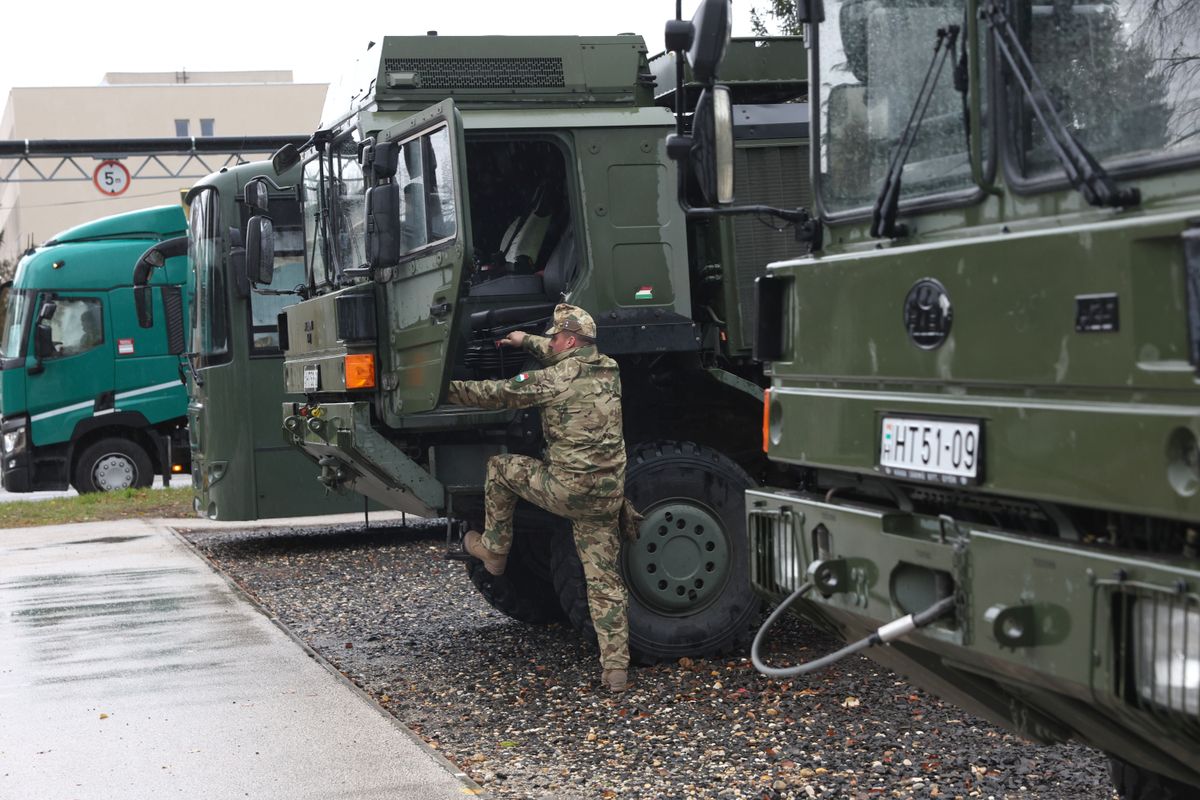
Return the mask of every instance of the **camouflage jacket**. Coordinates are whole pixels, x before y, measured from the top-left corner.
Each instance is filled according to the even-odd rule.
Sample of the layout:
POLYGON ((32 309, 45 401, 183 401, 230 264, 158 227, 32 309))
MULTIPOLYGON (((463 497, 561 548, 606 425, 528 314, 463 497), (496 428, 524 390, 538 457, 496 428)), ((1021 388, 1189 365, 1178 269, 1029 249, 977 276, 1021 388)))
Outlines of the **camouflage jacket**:
POLYGON ((517 408, 540 407, 544 437, 547 444, 546 460, 554 477, 579 491, 609 497, 623 493, 626 458, 622 427, 621 388, 618 364, 590 345, 556 354, 550 352, 548 338, 527 334, 523 347, 543 362, 544 369, 521 373, 512 379, 492 381, 451 381, 448 393, 449 403, 487 408, 517 408))

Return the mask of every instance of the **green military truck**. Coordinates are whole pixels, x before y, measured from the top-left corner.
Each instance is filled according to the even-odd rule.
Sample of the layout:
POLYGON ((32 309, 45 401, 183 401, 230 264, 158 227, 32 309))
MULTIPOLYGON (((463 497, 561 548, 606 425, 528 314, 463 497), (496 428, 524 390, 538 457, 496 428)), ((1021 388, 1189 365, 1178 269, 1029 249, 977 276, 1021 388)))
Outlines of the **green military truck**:
MULTIPOLYGON (((494 342, 512 329, 543 330, 556 303, 565 299, 589 309, 598 322, 600 348, 621 364, 630 459, 627 492, 646 516, 642 539, 625 547, 621 563, 631 594, 631 646, 642 660, 721 652, 743 640, 760 602, 750 589, 742 496, 765 475, 766 462, 755 444, 763 375, 750 357, 752 283, 768 261, 805 251, 792 234, 754 220, 691 219, 674 202, 680 176, 665 151, 664 135, 676 127, 675 102, 689 113, 695 91, 675 92, 672 58, 650 60, 641 37, 428 37, 385 37, 369 51, 357 79, 332 90, 324 121, 307 146, 278 152, 273 183, 299 162, 306 275, 300 300, 280 317, 286 390, 305 399, 283 405, 286 438, 311 458, 324 486, 367 496, 389 508, 456 520, 479 521, 486 458, 500 452, 540 453, 541 427, 536 412, 487 411, 442 404, 449 379, 505 378, 531 366, 520 353, 498 350, 494 342), (656 90, 655 70, 672 77, 656 90)), ((797 39, 734 42, 738 123, 735 148, 745 191, 803 198, 807 192, 807 87, 797 39)), ((502 579, 468 561, 472 579, 490 603, 513 618, 539 623, 568 617, 586 635, 590 630, 581 565, 561 521, 520 507, 513 555, 502 579)), ((246 271, 252 281, 270 277, 267 248, 247 246, 246 271)), ((275 227, 270 212, 254 213, 245 241, 268 242, 275 227)))
POLYGON ((151 288, 156 323, 141 329, 136 322, 131 271, 140 254, 152 243, 186 234, 186 220, 179 205, 134 211, 100 219, 67 230, 20 258, 13 282, 6 284, 5 314, 0 352, 0 431, 3 435, 3 487, 10 492, 75 489, 82 493, 151 485, 157 473, 169 484, 171 476, 190 470, 186 428, 187 391, 180 379, 180 356, 185 350, 188 264, 182 257, 169 260, 151 288))
MULTIPOLYGON (((1115 785, 1125 798, 1180 798, 1200 795, 1200 557, 1200 387, 1200 9, 1186 2, 982 2, 978 0, 832 0, 798 4, 807 35, 814 116, 812 165, 822 241, 810 256, 773 264, 758 284, 757 353, 769 363, 771 382, 763 425, 763 446, 787 476, 746 495, 753 583, 761 594, 836 632, 883 664, 971 711, 1040 742, 1080 740, 1111 755, 1115 785)), ((697 138, 719 168, 731 160, 719 150, 719 123, 697 138)), ((721 21, 723 2, 706 3, 704 25, 721 21)))
POLYGON ((265 173, 277 177, 268 162, 221 169, 187 194, 188 235, 157 242, 140 255, 133 269, 134 301, 139 325, 146 330, 159 323, 155 311, 154 286, 158 269, 186 253, 191 266, 188 290, 192 300, 189 319, 191 346, 182 364, 187 378, 186 415, 195 511, 202 517, 220 520, 246 520, 368 511, 370 506, 349 497, 327 497, 325 491, 296 491, 297 482, 312 476, 311 464, 277 435, 279 402, 303 398, 285 394, 279 378, 283 359, 276 327, 278 314, 304 284, 303 242, 295 184, 299 174, 285 175, 286 189, 264 179, 265 173), (251 293, 245 267, 247 223, 255 213, 269 210, 275 223, 271 249, 273 272, 258 291, 251 293))

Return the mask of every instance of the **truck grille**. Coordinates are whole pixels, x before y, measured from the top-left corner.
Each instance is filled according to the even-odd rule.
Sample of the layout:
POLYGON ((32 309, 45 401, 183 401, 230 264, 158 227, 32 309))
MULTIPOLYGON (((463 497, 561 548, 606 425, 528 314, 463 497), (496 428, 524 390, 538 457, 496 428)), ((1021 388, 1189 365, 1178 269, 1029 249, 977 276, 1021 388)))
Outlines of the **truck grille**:
POLYGON ((748 533, 750 537, 751 557, 751 579, 753 584, 762 591, 772 594, 789 594, 804 582, 804 560, 800 540, 800 531, 795 517, 790 511, 782 509, 761 510, 751 510, 748 515, 748 533))
MULTIPOLYGON (((802 206, 812 209, 812 191, 808 176, 808 145, 785 145, 761 147, 740 147, 735 150, 735 196, 740 199, 787 208, 802 206)), ((742 316, 742 342, 750 342, 754 328, 753 289, 755 278, 766 273, 766 264, 805 255, 809 249, 807 244, 796 241, 794 229, 788 226, 779 231, 755 216, 740 215, 734 218, 734 228, 738 293, 744 312, 742 316)))
POLYGON ((566 85, 562 57, 480 57, 476 58, 385 58, 385 71, 390 72, 412 72, 420 75, 420 89, 562 88, 566 85))

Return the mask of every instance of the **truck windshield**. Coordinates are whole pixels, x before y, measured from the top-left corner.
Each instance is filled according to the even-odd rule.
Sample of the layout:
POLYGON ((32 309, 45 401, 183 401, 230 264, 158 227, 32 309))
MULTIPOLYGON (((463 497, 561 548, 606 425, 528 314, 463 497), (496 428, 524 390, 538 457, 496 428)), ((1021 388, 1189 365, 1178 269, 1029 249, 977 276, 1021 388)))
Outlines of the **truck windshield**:
POLYGON ((315 282, 334 285, 343 270, 360 266, 364 263, 363 244, 365 220, 365 201, 363 175, 357 159, 357 142, 352 138, 346 137, 332 143, 318 157, 311 160, 304 166, 303 189, 305 243, 315 282))
MULTIPOLYGON (((939 28, 955 25, 964 26, 964 3, 947 0, 918 0, 914 2, 884 2, 880 0, 843 0, 828 4, 827 21, 819 27, 820 174, 818 184, 825 210, 834 213, 870 206, 881 189, 892 153, 903 132, 926 75, 939 28)), ((902 174, 902 201, 914 197, 973 189, 963 98, 947 73, 938 82, 902 174)), ((958 62, 958 53, 950 55, 951 64, 958 62)))
MULTIPOLYGON (((1190 0, 1117 0, 1069 2, 1018 5, 1012 20, 1045 88, 1074 137, 1101 162, 1116 162, 1143 157, 1168 157, 1200 154, 1200 5, 1190 0)), ((1022 174, 1033 179, 1061 172, 1060 164, 1015 81, 1006 86, 1012 148, 1022 174)))
POLYGON ((192 307, 193 346, 201 358, 201 363, 210 364, 225 360, 229 354, 229 332, 228 311, 219 232, 218 194, 215 188, 204 188, 193 198, 190 209, 189 232, 189 255, 195 274, 196 297, 192 307))
POLYGON ((18 358, 23 355, 23 345, 28 324, 33 294, 23 290, 9 290, 5 309, 3 335, 0 345, 0 358, 7 359, 18 358))

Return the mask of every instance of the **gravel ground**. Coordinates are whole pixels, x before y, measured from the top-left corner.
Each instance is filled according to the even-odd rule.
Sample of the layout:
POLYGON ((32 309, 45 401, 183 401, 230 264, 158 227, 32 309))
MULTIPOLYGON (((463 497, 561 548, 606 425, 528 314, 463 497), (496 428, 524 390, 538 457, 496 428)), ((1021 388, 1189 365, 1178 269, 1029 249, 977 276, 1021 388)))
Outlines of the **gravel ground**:
MULTIPOLYGON (((599 689, 597 654, 565 626, 529 627, 493 611, 473 588, 461 563, 443 561, 442 528, 377 526, 184 533, 187 539, 286 626, 497 798, 770 798, 1035 798, 1077 800, 1115 797, 1103 755, 1079 745, 1038 747, 938 701, 863 657, 853 657, 820 675, 794 681, 771 681, 758 675, 745 657, 679 662, 634 670, 632 690, 614 697, 599 689)), ((774 629, 776 663, 830 651, 835 641, 788 619, 774 629)))

